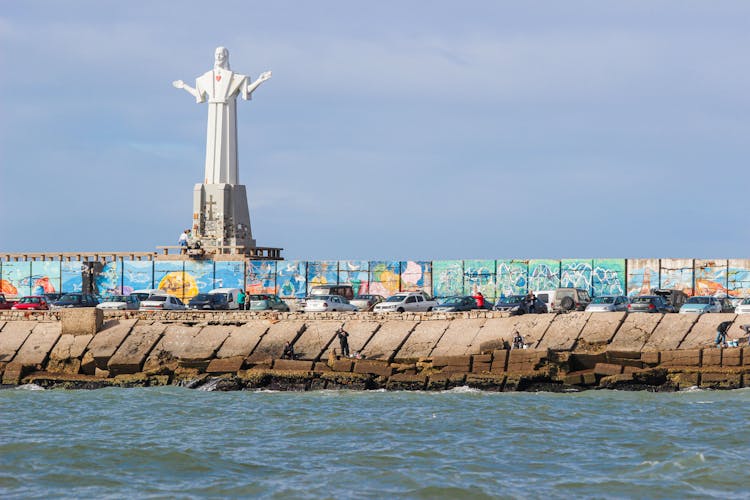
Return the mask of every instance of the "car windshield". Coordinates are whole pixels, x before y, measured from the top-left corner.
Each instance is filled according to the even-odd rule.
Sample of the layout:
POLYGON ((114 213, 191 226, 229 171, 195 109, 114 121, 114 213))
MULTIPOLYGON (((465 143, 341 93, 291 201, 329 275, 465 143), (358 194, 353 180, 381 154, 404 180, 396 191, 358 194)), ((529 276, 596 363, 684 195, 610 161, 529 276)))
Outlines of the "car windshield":
POLYGON ((498 300, 499 305, 500 304, 518 304, 524 301, 525 297, 526 296, 518 295, 510 295, 512 296, 502 297, 498 300))
POLYGON ((634 297, 632 301, 635 304, 646 304, 651 303, 651 302, 654 298, 655 297, 647 296, 637 296, 639 297, 634 297))
POLYGON ((457 305, 461 303, 463 299, 461 298, 463 297, 448 297, 440 300, 440 305, 457 305))
POLYGON ((750 298, 746 298, 741 301, 741 305, 750 305, 750 298))
POLYGON ((594 304, 613 304, 616 298, 607 296, 602 296, 604 297, 597 297, 592 300, 593 305, 594 304))
POLYGON ((81 295, 66 295, 61 298, 59 302, 62 304, 70 304, 79 303, 83 300, 81 295))
POLYGON ((401 295, 394 295, 386 299, 386 302, 402 302, 405 300, 405 296, 401 295))
POLYGON ((126 302, 127 300, 126 296, 120 295, 114 295, 103 299, 106 301, 111 302, 126 302))
POLYGON ((209 296, 209 300, 213 303, 217 303, 226 302, 227 298, 225 294, 210 294, 209 296))
POLYGON ((710 302, 710 298, 708 297, 692 297, 688 299, 686 303, 689 304, 709 304, 710 302))
POLYGON ((208 301, 212 298, 209 294, 205 293, 200 293, 195 296, 194 296, 192 300, 199 301, 208 301))
POLYGON ((163 295, 150 295, 147 300, 149 301, 164 302, 167 300, 167 296, 163 295))
POLYGON ((133 295, 137 297, 140 301, 146 300, 150 295, 149 293, 141 292, 136 292, 138 293, 134 293, 130 294, 133 295))
POLYGON ((317 295, 315 296, 322 295, 329 295, 331 291, 331 289, 327 287, 323 287, 319 288, 317 287, 313 287, 310 291, 310 295, 317 295))
POLYGON ((22 303, 39 303, 40 301, 41 300, 37 297, 22 297, 19 302, 22 303))

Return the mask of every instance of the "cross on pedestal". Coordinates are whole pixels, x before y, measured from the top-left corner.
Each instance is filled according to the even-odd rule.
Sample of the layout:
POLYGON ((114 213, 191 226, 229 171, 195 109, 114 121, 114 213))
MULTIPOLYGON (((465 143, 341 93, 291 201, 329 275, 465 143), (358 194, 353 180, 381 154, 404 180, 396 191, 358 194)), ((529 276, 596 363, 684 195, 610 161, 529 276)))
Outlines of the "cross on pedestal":
POLYGON ((210 221, 214 221, 213 206, 217 204, 214 200, 212 195, 209 196, 209 201, 205 202, 205 205, 208 206, 208 220, 210 221))

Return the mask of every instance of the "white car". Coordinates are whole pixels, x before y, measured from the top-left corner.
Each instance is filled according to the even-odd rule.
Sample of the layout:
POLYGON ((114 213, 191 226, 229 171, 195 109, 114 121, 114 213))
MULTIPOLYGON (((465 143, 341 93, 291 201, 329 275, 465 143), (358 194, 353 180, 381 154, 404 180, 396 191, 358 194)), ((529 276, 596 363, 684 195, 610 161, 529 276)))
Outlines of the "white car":
POLYGON ((354 312, 358 311, 357 307, 351 304, 344 298, 338 295, 318 295, 309 297, 305 301, 304 312, 319 312, 342 311, 349 311, 354 312))
POLYGON ((137 295, 116 295, 108 297, 104 302, 99 303, 96 307, 103 310, 138 310, 140 307, 140 301, 137 295))
POLYGON ((680 307, 679 314, 691 314, 718 313, 722 312, 722 305, 720 301, 717 297, 709 296, 695 296, 690 298, 680 307))
POLYGON ((178 298, 172 295, 166 294, 155 294, 150 296, 145 300, 141 301, 140 306, 140 310, 182 310, 186 309, 184 303, 178 298))
POLYGON ((373 309, 374 312, 407 312, 417 311, 419 312, 430 311, 438 305, 436 301, 432 300, 429 296, 422 292, 403 292, 398 293, 375 305, 373 309))
POLYGON ((740 303, 735 307, 735 313, 738 314, 750 314, 750 298, 744 298, 746 299, 742 299, 740 303))

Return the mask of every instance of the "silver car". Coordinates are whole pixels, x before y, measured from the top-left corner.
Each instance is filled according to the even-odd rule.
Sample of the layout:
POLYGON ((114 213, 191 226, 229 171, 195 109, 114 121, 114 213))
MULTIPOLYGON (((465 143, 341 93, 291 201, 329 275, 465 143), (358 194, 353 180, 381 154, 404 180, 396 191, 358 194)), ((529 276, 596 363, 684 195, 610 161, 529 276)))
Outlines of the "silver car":
POLYGON ((352 305, 356 306, 360 311, 368 311, 372 309, 375 305, 386 299, 380 295, 364 294, 362 295, 358 295, 349 301, 352 305))
POLYGON ((627 307, 630 302, 629 298, 625 296, 602 296, 593 298, 591 303, 585 309, 586 312, 613 312, 628 311, 627 307))
POLYGON ((153 310, 157 311, 164 310, 185 310, 186 308, 183 302, 178 298, 172 295, 164 294, 155 294, 150 296, 145 300, 141 301, 140 306, 140 310, 153 310))
POLYGON ((98 309, 109 310, 138 310, 140 306, 140 299, 135 295, 112 295, 96 306, 98 309))
POLYGON ((345 298, 338 295, 318 295, 308 297, 305 301, 304 312, 319 312, 342 311, 347 311, 354 312, 358 311, 357 307, 349 303, 345 298))

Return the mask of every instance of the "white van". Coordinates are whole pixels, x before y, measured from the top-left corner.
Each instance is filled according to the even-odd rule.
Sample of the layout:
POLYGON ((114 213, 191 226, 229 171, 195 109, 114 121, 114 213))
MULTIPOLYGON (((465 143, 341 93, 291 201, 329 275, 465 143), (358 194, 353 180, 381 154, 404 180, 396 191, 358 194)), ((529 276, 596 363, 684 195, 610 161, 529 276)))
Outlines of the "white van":
POLYGON ((207 292, 210 294, 224 294, 226 297, 229 310, 235 309, 239 309, 238 298, 239 294, 241 290, 238 288, 218 288, 207 292))
POLYGON ((556 290, 541 290, 539 291, 535 291, 534 294, 538 299, 545 303, 547 310, 546 312, 553 312, 554 305, 555 301, 556 290))

